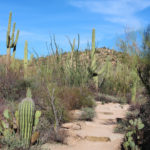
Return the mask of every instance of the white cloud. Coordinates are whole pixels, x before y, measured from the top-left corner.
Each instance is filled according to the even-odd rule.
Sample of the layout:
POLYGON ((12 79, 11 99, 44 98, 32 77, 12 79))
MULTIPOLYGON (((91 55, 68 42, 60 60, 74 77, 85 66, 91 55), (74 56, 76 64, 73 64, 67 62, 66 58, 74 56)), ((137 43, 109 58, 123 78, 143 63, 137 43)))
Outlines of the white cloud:
POLYGON ((98 0, 73 0, 69 3, 72 5, 76 7, 86 9, 92 12, 102 14, 105 20, 115 23, 118 23, 123 25, 127 25, 131 27, 138 28, 141 26, 141 20, 140 18, 136 16, 136 13, 145 9, 146 8, 150 7, 150 1, 148 0, 98 0))

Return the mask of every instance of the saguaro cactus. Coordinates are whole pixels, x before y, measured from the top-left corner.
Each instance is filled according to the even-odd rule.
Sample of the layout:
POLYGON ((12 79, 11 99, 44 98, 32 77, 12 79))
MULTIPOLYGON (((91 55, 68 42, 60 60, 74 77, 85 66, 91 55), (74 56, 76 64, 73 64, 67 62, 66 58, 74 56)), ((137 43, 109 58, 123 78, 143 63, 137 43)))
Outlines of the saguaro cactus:
POLYGON ((92 72, 92 73, 96 73, 95 72, 97 68, 96 64, 95 51, 95 29, 93 29, 92 32, 92 45, 91 58, 91 64, 90 68, 92 72))
POLYGON ((96 61, 95 50, 96 52, 95 45, 95 29, 93 29, 92 32, 92 49, 90 55, 90 61, 91 59, 90 65, 88 69, 89 75, 91 79, 92 77, 94 81, 97 89, 98 89, 99 83, 99 75, 103 74, 105 72, 107 76, 108 76, 110 65, 109 61, 109 57, 108 57, 106 62, 100 70, 98 70, 98 65, 97 67, 96 61))
POLYGON ((90 60, 90 65, 88 69, 89 74, 90 78, 94 78, 93 79, 97 84, 98 77, 97 68, 95 54, 95 29, 93 29, 92 32, 92 48, 91 52, 89 56, 90 60))
POLYGON ((14 40, 15 29, 16 23, 13 24, 12 36, 10 36, 11 26, 12 11, 11 13, 10 11, 8 26, 7 34, 6 38, 7 52, 7 56, 6 63, 8 68, 10 66, 11 56, 11 48, 13 48, 13 58, 14 60, 16 49, 16 47, 19 35, 19 30, 17 30, 16 39, 14 40))
POLYGON ((27 71, 28 63, 28 43, 29 42, 25 41, 24 54, 24 78, 28 77, 27 76, 28 71, 27 73, 28 69, 27 71))
POLYGON ((25 148, 28 148, 29 147, 32 135, 32 132, 34 123, 35 109, 35 105, 32 99, 28 97, 24 99, 23 99, 19 106, 19 126, 21 139, 23 143, 25 146, 25 148))

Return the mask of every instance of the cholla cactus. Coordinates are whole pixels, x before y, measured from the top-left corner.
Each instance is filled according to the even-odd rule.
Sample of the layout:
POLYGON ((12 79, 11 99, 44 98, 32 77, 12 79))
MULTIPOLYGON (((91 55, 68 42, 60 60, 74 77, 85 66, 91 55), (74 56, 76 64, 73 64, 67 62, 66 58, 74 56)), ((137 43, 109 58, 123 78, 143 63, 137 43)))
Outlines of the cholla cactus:
POLYGON ((35 109, 35 105, 32 99, 28 97, 24 99, 23 99, 19 106, 19 126, 21 139, 23 143, 25 146, 25 148, 28 148, 29 147, 32 135, 32 132, 34 123, 35 109))

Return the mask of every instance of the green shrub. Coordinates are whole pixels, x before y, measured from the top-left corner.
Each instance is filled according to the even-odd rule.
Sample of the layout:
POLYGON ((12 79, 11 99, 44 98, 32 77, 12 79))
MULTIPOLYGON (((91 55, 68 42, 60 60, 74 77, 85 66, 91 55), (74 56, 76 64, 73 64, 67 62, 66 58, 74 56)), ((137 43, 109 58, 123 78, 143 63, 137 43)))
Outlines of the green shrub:
POLYGON ((103 94, 99 93, 96 98, 97 101, 101 101, 103 103, 110 103, 110 102, 114 103, 118 103, 123 104, 127 102, 126 98, 124 97, 116 97, 111 95, 103 94))
POLYGON ((131 98, 133 94, 136 96, 135 90, 134 89, 134 93, 132 89, 136 86, 136 89, 139 88, 140 84, 139 78, 136 72, 132 70, 125 64, 117 63, 117 66, 110 69, 108 76, 105 79, 103 83, 100 88, 100 91, 103 93, 111 95, 114 95, 126 97, 130 94, 131 95, 130 98, 129 102, 131 102, 131 98), (134 84, 135 82, 135 77, 136 79, 136 85, 134 84), (134 75, 132 74, 136 74, 136 78, 134 75))
POLYGON ((23 79, 23 76, 20 74, 10 70, 7 74, 8 75, 4 74, 3 75, 0 71, 0 99, 4 99, 8 101, 14 101, 19 100, 25 97, 26 91, 27 88, 29 87, 34 88, 34 85, 36 81, 35 81, 32 79, 23 79))
POLYGON ((92 121, 92 120, 95 116, 95 112, 94 108, 84 107, 86 108, 82 108, 82 112, 83 111, 81 116, 81 120, 83 120, 92 121))
POLYGON ((95 106, 95 102, 94 102, 92 93, 86 88, 82 87, 74 87, 70 88, 68 87, 64 87, 58 94, 58 96, 61 100, 66 108, 70 110, 75 109, 79 109, 83 107, 93 107, 95 106))
POLYGON ((15 134, 17 133, 12 132, 12 133, 7 135, 7 136, 0 138, 0 142, 3 146, 7 148, 7 150, 17 150, 21 149, 24 145, 20 139, 19 135, 15 134))
POLYGON ((145 95, 147 98, 147 102, 145 104, 141 105, 140 110, 139 117, 141 117, 142 121, 143 122, 145 126, 143 130, 143 140, 141 141, 142 143, 142 149, 145 150, 149 150, 150 148, 150 117, 149 113, 150 115, 150 25, 148 25, 148 26, 145 30, 143 36, 141 56, 141 58, 139 62, 138 69, 138 73, 141 80, 146 90, 146 94, 145 95))

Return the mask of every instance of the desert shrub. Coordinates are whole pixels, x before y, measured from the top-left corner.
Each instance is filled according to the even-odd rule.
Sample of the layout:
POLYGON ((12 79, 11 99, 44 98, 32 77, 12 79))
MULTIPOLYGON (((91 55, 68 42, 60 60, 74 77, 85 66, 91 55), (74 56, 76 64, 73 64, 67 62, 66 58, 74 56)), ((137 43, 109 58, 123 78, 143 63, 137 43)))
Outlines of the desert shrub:
MULTIPOLYGON (((57 112, 57 116, 59 121, 59 125, 62 123, 67 122, 71 119, 70 118, 68 114, 68 112, 61 103, 61 102, 57 100, 57 103, 55 100, 55 105, 57 112)), ((50 108, 45 111, 44 112, 45 116, 49 121, 50 123, 54 125, 56 122, 55 123, 56 119, 55 121, 55 116, 52 108, 50 104, 49 107, 46 108, 50 108)))
POLYGON ((16 86, 15 88, 16 84, 17 81, 19 77, 20 78, 18 74, 12 71, 8 72, 6 75, 5 71, 3 74, 1 71, 0 76, 0 98, 3 99, 10 100, 14 100, 16 97, 17 96, 16 91, 16 86))
POLYGON ((148 26, 145 30, 143 36, 143 46, 142 44, 143 51, 141 53, 141 59, 139 63, 138 70, 139 76, 146 90, 147 98, 147 102, 140 107, 140 111, 139 116, 141 117, 142 121, 143 122, 145 126, 143 130, 143 134, 142 149, 147 150, 149 150, 150 148, 150 143, 149 145, 150 137, 150 117, 149 115, 150 111, 149 107, 150 109, 150 25, 148 25, 148 26))
POLYGON ((134 107, 130 107, 129 111, 127 112, 126 117, 125 119, 119 118, 117 118, 117 126, 114 131, 117 133, 124 133, 124 135, 127 131, 129 124, 129 120, 134 120, 135 118, 139 118, 139 113, 140 113, 139 109, 134 107))
POLYGON ((66 122, 69 120, 68 111, 64 106, 62 102, 61 98, 58 97, 57 94, 61 88, 59 88, 54 84, 48 82, 42 81, 44 82, 39 81, 39 82, 37 81, 35 86, 32 90, 32 94, 34 99, 35 99, 35 103, 37 107, 38 108, 42 110, 45 116, 49 121, 51 124, 55 124, 55 117, 54 111, 56 111, 58 119, 61 122, 59 123, 66 122), (53 90, 54 88, 55 92, 53 94, 53 90), (52 107, 54 106, 55 108, 52 107))
MULTIPOLYGON (((128 27, 125 30, 125 35, 123 39, 118 40, 117 46, 121 52, 119 56, 119 62, 117 62, 117 64, 116 68, 112 68, 114 69, 110 72, 110 75, 107 81, 105 81, 106 83, 106 90, 108 86, 110 90, 111 88, 113 93, 114 90, 114 94, 117 94, 121 96, 125 96, 130 94, 130 101, 128 102, 136 103, 137 93, 138 88, 142 87, 141 86, 141 83, 137 70, 140 58, 140 47, 137 42, 136 40, 137 34, 137 32, 131 32, 128 27)), ((108 91, 110 91, 109 89, 108 91)))
MULTIPOLYGON (((150 126, 150 121, 149 112, 150 114, 149 108, 150 106, 149 101, 145 103, 137 106, 138 105, 133 105, 130 107, 130 111, 127 114, 126 119, 121 121, 122 122, 118 122, 118 125, 116 129, 114 130, 117 132, 125 133, 125 137, 124 141, 126 144, 124 145, 128 145, 128 148, 126 148, 130 150, 132 145, 134 145, 139 148, 137 149, 145 150, 149 150, 150 148, 149 142, 150 140, 150 134, 149 130, 150 126), (135 122, 135 118, 137 118, 136 121, 137 123, 136 123, 132 124, 133 122, 133 121, 128 122, 128 120, 134 120, 135 122), (140 129, 138 129, 138 125, 139 126, 143 125, 142 126, 144 125, 144 127, 140 129), (140 121, 139 121, 137 122, 138 119, 139 117, 140 121), (128 140, 131 139, 130 141, 128 140)), ((121 148, 124 149, 126 149, 125 148, 121 148)))
POLYGON ((98 93, 98 94, 95 99, 98 101, 101 101, 103 103, 108 103, 112 102, 115 103, 119 103, 123 104, 127 102, 127 99, 124 97, 116 97, 111 95, 98 93))
POLYGON ((0 143, 6 148, 8 149, 6 150, 17 150, 21 149, 24 145, 20 139, 19 135, 17 135, 17 134, 13 132, 13 133, 7 135, 7 136, 0 138, 0 143))
POLYGON ((5 71, 5 65, 4 64, 0 64, 0 69, 1 75, 3 73, 4 75, 5 71))
POLYGON ((83 120, 92 121, 92 120, 95 116, 95 112, 94 108, 84 107, 86 108, 82 108, 82 112, 83 111, 81 116, 81 120, 83 120))
POLYGON ((150 24, 144 32, 143 41, 143 51, 141 53, 141 59, 138 66, 138 73, 141 80, 143 84, 147 90, 147 91, 150 96, 150 79, 149 81, 150 75, 150 24))
MULTIPOLYGON (((149 150, 150 148, 150 143, 149 145, 150 137, 150 119, 149 115, 150 111, 149 112, 150 104, 149 98, 150 94, 150 86, 149 82, 150 76, 149 72, 150 70, 150 46, 150 26, 148 26, 148 28, 144 31, 143 40, 143 46, 140 55, 140 59, 138 59, 137 70, 139 77, 144 86, 146 90, 146 93, 142 93, 145 98, 144 99, 144 103, 141 103, 141 101, 138 105, 134 105, 131 107, 133 112, 133 109, 135 113, 133 115, 133 113, 128 115, 128 118, 130 118, 130 121, 128 125, 125 125, 126 131, 126 132, 122 149, 134 149, 149 150), (137 118, 138 119, 133 119, 133 118, 137 118)), ((143 101, 143 97, 140 97, 142 102, 143 101)))
POLYGON ((39 144, 44 144, 48 142, 58 142, 63 143, 66 136, 66 135, 65 131, 58 129, 58 132, 55 132, 55 130, 53 124, 51 124, 49 120, 45 117, 43 116, 40 120, 39 124, 38 124, 37 128, 40 133, 39 139, 38 143, 39 141, 39 144))
POLYGON ((72 44, 69 39, 69 41, 70 47, 71 45, 72 52, 69 52, 65 55, 63 54, 62 49, 60 49, 55 40, 55 37, 53 37, 52 39, 51 37, 50 47, 48 47, 48 51, 52 54, 51 55, 45 58, 44 57, 41 64, 37 63, 37 66, 40 73, 40 76, 47 76, 49 75, 51 81, 57 83, 58 86, 79 86, 88 82, 87 64, 85 60, 83 61, 81 61, 80 53, 81 53, 78 48, 77 50, 75 47, 75 43, 72 44))
POLYGON ((71 63, 70 60, 71 62, 71 58, 70 58, 65 62, 64 67, 65 74, 64 75, 65 81, 65 85, 74 86, 80 86, 86 83, 88 83, 89 79, 89 77, 87 71, 87 67, 86 60, 82 60, 81 62, 80 58, 81 60, 81 57, 78 51, 74 51, 73 55, 73 59, 71 63))
POLYGON ((44 144, 48 142, 50 139, 53 128, 52 124, 50 123, 48 119, 44 116, 43 115, 40 119, 40 121, 38 125, 37 126, 37 130, 40 132, 39 141, 40 144, 44 144))
POLYGON ((92 94, 87 88, 79 87, 74 87, 70 88, 68 87, 64 87, 58 94, 58 96, 61 100, 66 108, 70 110, 75 109, 79 109, 83 107, 91 107, 95 106, 95 103, 93 99, 92 94))
POLYGON ((25 97, 27 87, 29 87, 34 88, 34 84, 33 79, 24 79, 22 73, 16 72, 12 70, 9 70, 9 73, 8 71, 6 75, 6 72, 0 72, 0 99, 4 99, 10 101, 14 101, 19 100, 25 97))
POLYGON ((129 69, 127 65, 118 63, 116 64, 118 65, 110 70, 108 75, 105 79, 104 83, 102 84, 100 88, 100 92, 107 94, 120 96, 124 96, 125 97, 130 93, 131 96, 132 89, 134 85, 135 79, 136 77, 137 83, 136 88, 140 87, 139 86, 139 79, 137 74, 137 76, 133 75, 137 73, 136 72, 131 70, 132 69, 129 69))

